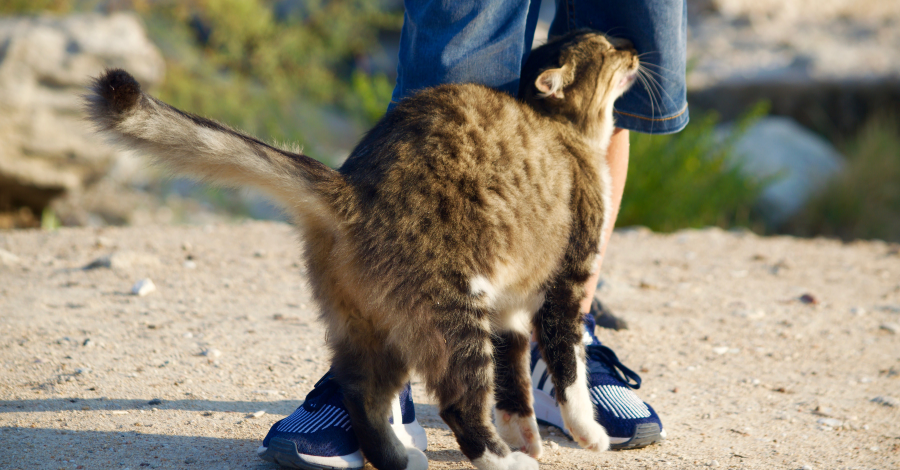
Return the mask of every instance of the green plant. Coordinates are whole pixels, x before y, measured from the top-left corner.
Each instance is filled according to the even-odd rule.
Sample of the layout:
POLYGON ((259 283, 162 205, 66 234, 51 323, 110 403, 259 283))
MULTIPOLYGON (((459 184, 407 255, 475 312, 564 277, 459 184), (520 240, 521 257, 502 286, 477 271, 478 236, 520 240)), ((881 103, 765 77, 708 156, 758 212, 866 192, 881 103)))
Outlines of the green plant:
POLYGON ((652 135, 631 133, 631 152, 627 183, 617 223, 618 226, 641 225, 656 231, 669 231, 691 227, 696 228, 713 225, 722 227, 759 225, 752 217, 752 209, 764 182, 751 180, 743 176, 729 157, 734 142, 750 124, 767 111, 767 105, 761 104, 742 118, 733 134, 723 142, 714 131, 719 118, 711 113, 694 117, 691 123, 680 133, 669 135, 652 135))
POLYGON ((53 231, 59 228, 62 224, 55 212, 48 207, 42 211, 41 218, 41 229, 48 231, 53 231))
POLYGON ((0 15, 16 15, 40 13, 46 12, 57 13, 66 13, 72 10, 74 6, 72 0, 5 0, 0 3, 0 15))
POLYGON ((786 229, 790 233, 806 236, 833 236, 848 240, 861 238, 900 241, 900 116, 881 116, 872 117, 854 137, 840 148, 849 159, 843 172, 822 191, 786 229))

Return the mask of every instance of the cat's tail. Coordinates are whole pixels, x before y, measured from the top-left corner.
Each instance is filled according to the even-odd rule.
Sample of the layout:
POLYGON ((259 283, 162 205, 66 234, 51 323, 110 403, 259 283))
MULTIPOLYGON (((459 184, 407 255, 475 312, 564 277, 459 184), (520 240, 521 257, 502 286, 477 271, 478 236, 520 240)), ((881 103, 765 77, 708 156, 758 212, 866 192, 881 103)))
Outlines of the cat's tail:
POLYGON ((136 80, 123 69, 111 69, 95 80, 85 100, 89 117, 101 131, 126 147, 146 153, 168 170, 219 185, 238 187, 250 185, 265 191, 294 216, 319 218, 334 210, 331 202, 346 183, 338 172, 307 156, 278 149, 214 121, 183 112, 144 93, 136 80))

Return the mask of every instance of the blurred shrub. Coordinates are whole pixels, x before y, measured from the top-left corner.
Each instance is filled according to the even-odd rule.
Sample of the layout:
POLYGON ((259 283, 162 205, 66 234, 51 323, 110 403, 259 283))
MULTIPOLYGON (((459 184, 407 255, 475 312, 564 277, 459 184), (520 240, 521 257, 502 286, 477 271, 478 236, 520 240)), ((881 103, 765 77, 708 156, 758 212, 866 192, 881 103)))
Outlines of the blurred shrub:
POLYGON ((745 226, 761 231, 763 226, 752 217, 752 208, 763 186, 763 181, 753 181, 742 176, 729 157, 734 143, 749 125, 766 113, 768 107, 764 103, 748 113, 739 123, 728 141, 723 142, 716 137, 715 128, 719 118, 714 114, 694 115, 689 125, 680 133, 668 135, 650 135, 632 132, 630 160, 627 182, 622 204, 616 226, 643 225, 655 231, 669 231, 691 227, 718 226, 722 227, 745 226))
POLYGON ((853 139, 840 146, 842 151, 848 158, 848 164, 844 171, 817 197, 810 202, 801 215, 789 225, 787 232, 804 236, 822 235, 839 237, 846 240, 857 239, 879 239, 891 241, 900 241, 900 118, 896 116, 879 116, 871 118, 853 139))
POLYGON ((276 13, 276 8, 286 2, 255 0, 194 0, 186 2, 168 0, 134 6, 146 17, 152 38, 163 50, 169 69, 160 97, 176 106, 221 120, 267 140, 306 143, 310 135, 322 134, 323 128, 316 129, 316 107, 327 106, 344 111, 367 126, 373 124, 386 109, 392 88, 390 81, 383 74, 371 74, 356 67, 356 59, 371 53, 379 47, 378 35, 388 31, 398 31, 402 23, 402 13, 386 11, 381 2, 368 0, 310 0, 297 4, 302 7, 276 13))
POLYGON ((72 0, 2 0, 0 3, 0 15, 11 15, 32 14, 44 12, 63 13, 71 11, 74 6, 72 0))

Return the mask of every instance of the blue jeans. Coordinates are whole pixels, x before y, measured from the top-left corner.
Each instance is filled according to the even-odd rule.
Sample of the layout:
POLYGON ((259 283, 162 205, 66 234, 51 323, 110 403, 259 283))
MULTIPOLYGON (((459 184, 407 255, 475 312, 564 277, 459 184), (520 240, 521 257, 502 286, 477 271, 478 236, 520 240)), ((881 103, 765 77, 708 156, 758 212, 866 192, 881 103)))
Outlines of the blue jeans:
MULTIPOLYGON (((405 13, 400 46, 397 84, 393 94, 391 107, 402 99, 424 88, 446 83, 474 82, 495 88, 516 96, 521 68, 530 50, 538 18, 540 0, 405 0, 405 13)), ((549 35, 560 35, 577 28, 588 28, 631 40, 654 81, 649 91, 640 81, 615 103, 616 127, 645 133, 660 134, 679 132, 689 121, 685 84, 687 15, 685 0, 558 0, 549 35)))

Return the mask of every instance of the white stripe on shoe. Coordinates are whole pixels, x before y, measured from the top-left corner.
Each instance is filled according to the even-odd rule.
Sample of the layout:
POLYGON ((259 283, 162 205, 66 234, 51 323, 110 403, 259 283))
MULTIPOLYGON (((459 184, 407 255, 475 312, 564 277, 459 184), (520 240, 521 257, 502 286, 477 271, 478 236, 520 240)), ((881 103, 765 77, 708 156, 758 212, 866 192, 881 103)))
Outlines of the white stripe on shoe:
POLYGON ((633 419, 650 418, 651 414, 646 404, 639 399, 636 395, 623 387, 611 385, 594 386, 591 391, 596 400, 604 409, 618 417, 633 419))

